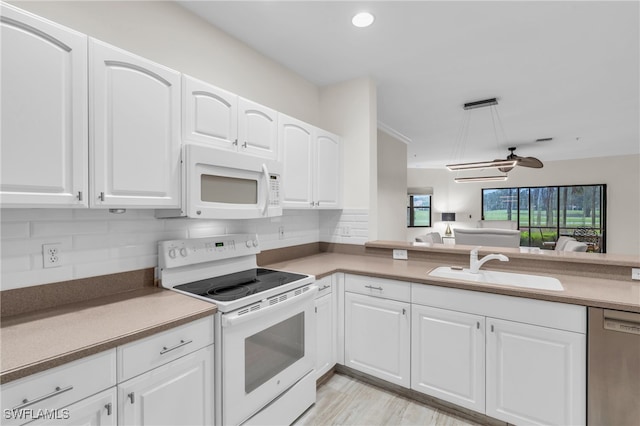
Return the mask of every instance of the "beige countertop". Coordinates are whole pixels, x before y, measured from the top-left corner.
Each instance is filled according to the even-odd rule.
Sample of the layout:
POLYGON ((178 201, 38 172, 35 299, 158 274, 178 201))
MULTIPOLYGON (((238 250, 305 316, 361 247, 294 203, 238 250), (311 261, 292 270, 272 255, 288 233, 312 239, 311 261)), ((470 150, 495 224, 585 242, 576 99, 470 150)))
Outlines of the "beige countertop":
MULTIPOLYGON (((542 272, 537 274, 552 276, 560 280, 564 288, 561 292, 555 291, 535 290, 515 287, 484 284, 429 277, 428 273, 431 269, 444 265, 439 262, 424 260, 394 260, 388 257, 334 253, 322 253, 314 255, 262 266, 295 272, 312 274, 319 278, 337 272, 351 273, 434 285, 544 300, 635 312, 640 312, 640 282, 617 280, 542 272)), ((483 269, 494 269, 489 262, 483 269)))
POLYGON ((0 383, 4 383, 88 356, 215 313, 217 309, 214 304, 179 294, 175 292, 152 287, 146 287, 141 289, 61 306, 26 314, 3 318, 0 330, 0 383))

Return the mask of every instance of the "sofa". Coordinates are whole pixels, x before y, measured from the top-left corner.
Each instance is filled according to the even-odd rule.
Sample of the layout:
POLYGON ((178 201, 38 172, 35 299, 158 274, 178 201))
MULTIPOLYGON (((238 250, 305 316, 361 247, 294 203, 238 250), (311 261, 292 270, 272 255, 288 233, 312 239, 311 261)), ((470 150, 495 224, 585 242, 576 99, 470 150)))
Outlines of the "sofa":
POLYGON ((460 228, 454 228, 455 244, 482 246, 505 247, 512 247, 517 248, 520 244, 520 231, 511 229, 485 228, 474 228, 470 229, 460 228))

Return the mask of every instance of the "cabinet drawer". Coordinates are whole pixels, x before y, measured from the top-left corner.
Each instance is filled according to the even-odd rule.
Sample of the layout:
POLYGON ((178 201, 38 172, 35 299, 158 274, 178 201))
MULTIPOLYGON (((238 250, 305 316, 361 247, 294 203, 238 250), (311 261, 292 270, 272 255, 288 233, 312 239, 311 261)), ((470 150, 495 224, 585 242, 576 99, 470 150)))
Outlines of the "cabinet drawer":
POLYGON ((176 328, 121 346, 117 347, 118 365, 118 383, 164 364, 213 343, 213 317, 210 316, 176 328))
POLYGON ((20 425, 31 421, 40 410, 56 410, 113 386, 116 384, 116 350, 112 349, 92 356, 87 357, 1 386, 3 425, 20 425))
POLYGON ((508 320, 554 328, 585 334, 586 330, 586 308, 582 306, 495 294, 420 284, 413 284, 412 297, 413 303, 508 320))
POLYGON ((411 284, 407 282, 398 281, 386 279, 347 274, 345 277, 345 291, 390 299, 392 299, 406 302, 410 302, 411 296, 411 284))
POLYGON ((315 298, 318 299, 323 296, 332 293, 332 276, 328 276, 321 279, 316 280, 315 284, 318 286, 318 292, 315 298))

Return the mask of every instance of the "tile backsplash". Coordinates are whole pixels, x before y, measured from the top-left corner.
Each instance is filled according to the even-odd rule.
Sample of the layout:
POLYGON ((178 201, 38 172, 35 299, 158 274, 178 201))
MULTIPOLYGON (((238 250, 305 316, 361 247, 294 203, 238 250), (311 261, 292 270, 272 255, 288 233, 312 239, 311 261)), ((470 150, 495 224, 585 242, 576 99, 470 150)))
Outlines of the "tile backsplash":
POLYGON ((147 268, 157 266, 157 241, 170 239, 193 238, 232 233, 258 233, 263 250, 278 248, 320 241, 353 244, 363 244, 367 241, 368 229, 368 210, 321 211, 315 210, 285 210, 283 217, 243 220, 156 219, 153 210, 127 210, 123 215, 112 214, 105 210, 82 209, 2 209, 0 213, 1 263, 1 275, 0 288, 3 290, 147 268), (60 243, 61 267, 43 268, 42 244, 60 243))

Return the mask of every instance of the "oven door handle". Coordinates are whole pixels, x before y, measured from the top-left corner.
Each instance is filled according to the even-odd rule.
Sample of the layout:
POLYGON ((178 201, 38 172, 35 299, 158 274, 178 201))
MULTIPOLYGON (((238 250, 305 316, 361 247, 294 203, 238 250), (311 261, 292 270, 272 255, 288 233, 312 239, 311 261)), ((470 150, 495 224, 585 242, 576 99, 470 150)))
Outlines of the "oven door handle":
POLYGON ((301 295, 290 298, 282 302, 279 302, 269 306, 242 314, 238 314, 242 309, 227 315, 222 315, 222 327, 232 327, 243 323, 250 320, 259 315, 264 315, 282 311, 296 305, 303 304, 314 299, 316 295, 318 287, 312 284, 306 292, 301 295))

